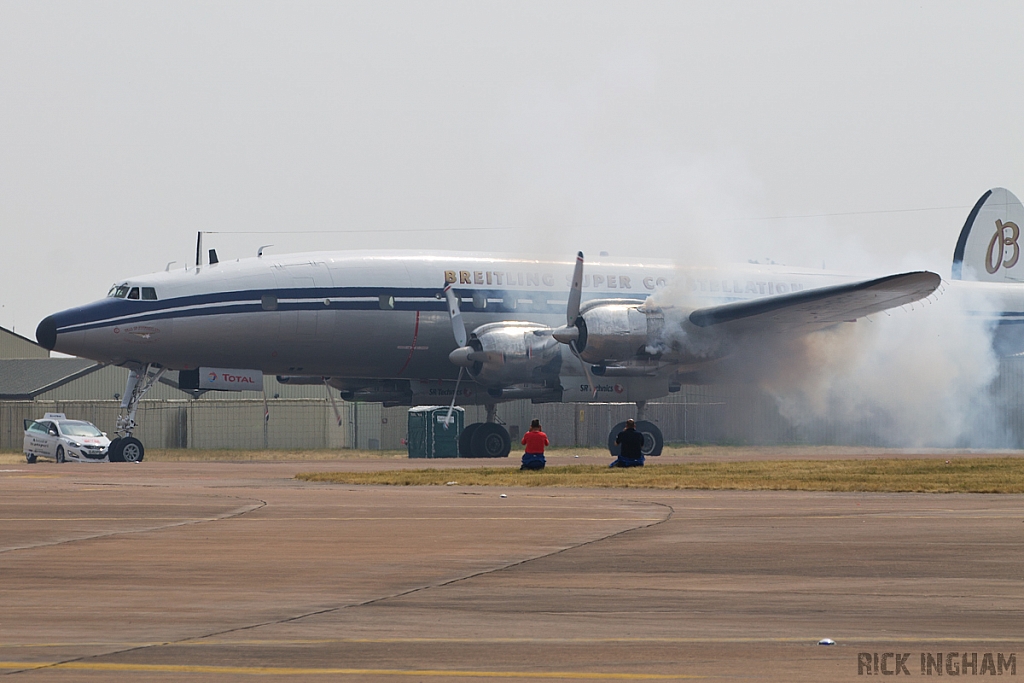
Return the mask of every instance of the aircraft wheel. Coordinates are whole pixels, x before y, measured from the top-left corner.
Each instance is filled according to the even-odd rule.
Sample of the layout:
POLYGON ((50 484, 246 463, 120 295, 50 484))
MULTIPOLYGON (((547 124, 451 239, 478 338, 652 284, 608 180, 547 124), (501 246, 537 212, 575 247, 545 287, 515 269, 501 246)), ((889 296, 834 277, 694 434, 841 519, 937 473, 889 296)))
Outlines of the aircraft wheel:
POLYGON ((66 462, 65 451, 62 446, 58 446, 56 452, 56 462, 60 464, 66 462))
POLYGON ((123 458, 121 456, 121 444, 123 440, 120 436, 112 440, 108 448, 108 458, 110 462, 123 462, 123 458))
POLYGON ((472 423, 465 426, 459 437, 458 443, 459 457, 470 458, 474 457, 472 447, 472 439, 475 432, 480 427, 482 423, 472 423))
POLYGON ((504 427, 495 423, 480 423, 473 435, 471 441, 472 451, 475 457, 495 458, 508 457, 511 447, 511 439, 504 427))
MULTIPOLYGON (((660 456, 663 449, 664 442, 662 433, 658 427, 649 421, 641 421, 636 423, 636 428, 644 437, 644 444, 641 450, 644 456, 660 456)), ((611 455, 617 458, 620 454, 620 446, 615 444, 615 440, 619 433, 625 429, 625 420, 615 425, 609 434, 608 441, 608 447, 611 455)))
POLYGON ((618 458, 620 454, 620 446, 615 443, 615 441, 619 433, 625 429, 626 424, 625 420, 615 425, 610 432, 608 438, 608 448, 612 456, 618 458))
POLYGON ((32 464, 36 463, 38 457, 32 454, 25 454, 26 459, 27 463, 32 464))
POLYGON ((646 456, 660 456, 662 453, 664 442, 662 433, 658 427, 651 422, 647 421, 641 421, 636 424, 636 429, 644 435, 644 444, 642 448, 642 453, 646 456))
POLYGON ((132 437, 128 437, 120 441, 120 459, 124 462, 135 463, 142 462, 144 455, 144 448, 142 444, 139 440, 132 437))

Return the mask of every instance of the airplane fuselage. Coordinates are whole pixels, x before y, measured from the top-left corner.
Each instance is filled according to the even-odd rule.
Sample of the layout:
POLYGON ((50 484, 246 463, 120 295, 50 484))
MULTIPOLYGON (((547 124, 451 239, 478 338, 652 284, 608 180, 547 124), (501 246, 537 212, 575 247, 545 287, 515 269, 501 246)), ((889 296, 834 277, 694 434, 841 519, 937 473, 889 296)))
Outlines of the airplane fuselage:
MULTIPOLYGON (((459 371, 447 358, 456 346, 441 289, 450 281, 461 302, 467 330, 498 321, 528 321, 552 327, 563 324, 572 262, 452 252, 367 251, 363 252, 325 252, 244 259, 131 278, 119 284, 137 298, 113 296, 50 316, 39 325, 39 341, 54 350, 103 362, 138 367, 154 363, 175 371, 209 367, 248 368, 269 374, 413 380, 454 379, 459 371), (149 287, 149 300, 136 294, 149 287)), ((666 260, 602 259, 590 262, 583 284, 583 300, 616 298, 643 302, 654 295, 659 306, 689 308, 764 298, 851 281, 854 276, 815 270, 750 264, 719 268, 681 268, 666 260)), ((1024 311, 1024 288, 984 283, 954 282, 955 286, 984 288, 1000 299, 1001 323, 1020 320, 1005 312, 1024 311)))

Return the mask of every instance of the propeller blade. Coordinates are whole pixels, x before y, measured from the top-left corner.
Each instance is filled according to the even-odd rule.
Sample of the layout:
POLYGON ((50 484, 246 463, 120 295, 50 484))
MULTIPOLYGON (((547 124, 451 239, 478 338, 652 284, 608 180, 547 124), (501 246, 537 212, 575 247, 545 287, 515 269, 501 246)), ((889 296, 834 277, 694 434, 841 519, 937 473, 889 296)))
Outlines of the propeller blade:
POLYGON ((580 313, 580 306, 582 289, 584 258, 583 251, 578 252, 578 253, 569 294, 566 315, 566 323, 569 327, 574 324, 580 313))
POLYGON ((597 387, 589 365, 582 359, 577 349, 575 341, 570 341, 568 345, 572 353, 579 361, 586 377, 588 381, 588 385, 591 390, 592 398, 595 398, 597 393, 597 387))
POLYGON ((460 367, 456 385, 452 400, 445 418, 444 425, 446 431, 451 423, 451 422, 456 400, 458 393, 459 384, 460 384, 464 369, 460 367))
POLYGON ((462 347, 466 345, 467 339, 467 334, 465 325, 462 319, 458 298, 453 291, 450 283, 445 285, 444 292, 447 303, 451 321, 453 333, 458 347, 462 347))

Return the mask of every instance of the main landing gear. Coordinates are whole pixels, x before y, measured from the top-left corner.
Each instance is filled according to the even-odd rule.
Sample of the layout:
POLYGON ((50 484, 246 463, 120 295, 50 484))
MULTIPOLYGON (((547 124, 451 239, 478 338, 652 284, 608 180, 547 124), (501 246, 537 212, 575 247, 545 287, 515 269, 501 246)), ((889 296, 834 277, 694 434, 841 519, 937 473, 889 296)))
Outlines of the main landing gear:
POLYGON ((118 436, 111 441, 108 452, 110 462, 139 462, 143 460, 145 451, 142 442, 132 436, 137 425, 135 418, 141 398, 162 376, 167 370, 150 363, 144 367, 141 372, 134 369, 130 371, 116 424, 116 432, 118 436))
POLYGON ((486 422, 466 425, 459 437, 459 453, 462 458, 493 458, 508 457, 511 449, 511 440, 508 431, 496 421, 496 405, 486 405, 487 413, 486 422))
MULTIPOLYGON (((644 435, 644 443, 642 450, 643 456, 660 456, 663 450, 664 442, 662 433, 656 425, 644 419, 646 405, 646 401, 637 401, 636 430, 644 435)), ((615 425, 609 434, 608 441, 608 447, 611 455, 617 458, 620 454, 620 447, 615 442, 617 435, 625 429, 627 423, 623 421, 615 425)))

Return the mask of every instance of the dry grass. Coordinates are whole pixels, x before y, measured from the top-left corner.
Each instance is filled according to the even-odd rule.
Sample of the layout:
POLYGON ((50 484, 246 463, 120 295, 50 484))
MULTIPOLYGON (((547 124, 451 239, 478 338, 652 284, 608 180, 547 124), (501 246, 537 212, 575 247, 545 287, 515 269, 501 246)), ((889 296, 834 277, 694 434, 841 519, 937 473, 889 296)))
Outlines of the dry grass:
POLYGON ((411 485, 442 485, 454 481, 459 485, 541 487, 687 489, 790 490, 848 492, 1024 493, 1024 457, 950 459, 792 460, 657 465, 625 470, 585 465, 553 467, 537 472, 506 468, 443 469, 363 472, 313 472, 296 475, 301 480, 344 484, 411 485))

